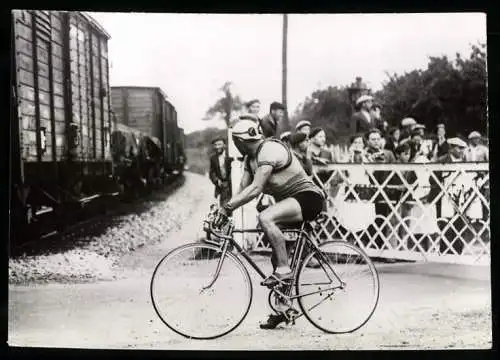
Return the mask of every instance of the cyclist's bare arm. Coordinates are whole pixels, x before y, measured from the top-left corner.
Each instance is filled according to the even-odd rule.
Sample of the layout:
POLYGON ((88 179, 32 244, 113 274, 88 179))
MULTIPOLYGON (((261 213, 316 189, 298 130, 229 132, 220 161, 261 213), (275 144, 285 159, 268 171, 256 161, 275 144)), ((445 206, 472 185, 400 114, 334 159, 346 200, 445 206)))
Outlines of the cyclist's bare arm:
POLYGON ((242 178, 240 182, 239 188, 237 192, 237 194, 244 190, 247 187, 251 184, 252 180, 252 176, 251 172, 246 169, 245 170, 242 177, 242 178))
POLYGON ((258 196, 263 191, 264 187, 272 173, 274 167, 268 164, 259 166, 254 176, 253 181, 240 192, 229 200, 225 207, 228 210, 233 210, 249 202, 258 196))

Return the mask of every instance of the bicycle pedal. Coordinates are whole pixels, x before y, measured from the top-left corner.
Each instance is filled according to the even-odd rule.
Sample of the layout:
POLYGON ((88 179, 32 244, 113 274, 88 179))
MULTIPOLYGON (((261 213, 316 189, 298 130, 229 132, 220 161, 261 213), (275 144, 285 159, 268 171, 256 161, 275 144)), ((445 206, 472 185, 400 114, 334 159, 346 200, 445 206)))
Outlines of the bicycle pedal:
POLYGON ((291 308, 290 308, 283 312, 284 317, 285 316, 287 324, 295 325, 295 320, 300 313, 295 309, 291 308))

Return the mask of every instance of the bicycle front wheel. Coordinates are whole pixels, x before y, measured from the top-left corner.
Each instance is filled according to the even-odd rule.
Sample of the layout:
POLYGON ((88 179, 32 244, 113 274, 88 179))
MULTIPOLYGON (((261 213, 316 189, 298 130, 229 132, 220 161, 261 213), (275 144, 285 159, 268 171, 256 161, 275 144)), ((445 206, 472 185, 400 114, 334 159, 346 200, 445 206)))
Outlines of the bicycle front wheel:
POLYGON ((233 330, 241 323, 248 313, 252 298, 252 285, 248 272, 240 260, 228 251, 222 260, 221 251, 217 246, 206 244, 195 243, 182 246, 171 251, 159 262, 152 276, 150 288, 152 303, 157 314, 164 323, 173 331, 185 337, 195 339, 214 339, 227 334, 233 330), (217 278, 216 273, 220 261, 223 261, 217 278))
POLYGON ((319 246, 321 253, 314 251, 306 257, 302 263, 297 279, 296 288, 299 304, 304 314, 313 325, 322 330, 329 333, 346 333, 355 331, 364 325, 371 317, 377 305, 379 296, 379 280, 377 272, 369 257, 359 248, 346 242, 338 241, 328 241, 319 246))

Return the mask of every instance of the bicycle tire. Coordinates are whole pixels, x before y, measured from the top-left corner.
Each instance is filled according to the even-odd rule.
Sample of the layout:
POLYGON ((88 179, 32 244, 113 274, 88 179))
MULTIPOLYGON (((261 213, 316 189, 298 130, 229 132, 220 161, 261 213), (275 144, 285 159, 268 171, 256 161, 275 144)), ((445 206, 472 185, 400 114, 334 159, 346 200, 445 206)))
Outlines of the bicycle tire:
MULTIPOLYGON (((181 324, 180 320, 175 326, 174 317, 170 318, 166 314, 166 309, 160 306, 158 290, 156 287, 160 282, 160 273, 164 267, 174 260, 176 256, 185 252, 190 251, 195 255, 191 261, 199 260, 196 254, 203 253, 203 249, 214 255, 212 260, 217 260, 211 265, 211 269, 214 269, 213 265, 220 260, 221 251, 219 247, 210 244, 198 243, 191 243, 176 248, 172 250, 160 260, 155 269, 151 278, 150 287, 150 294, 153 306, 156 313, 163 323, 170 329, 176 333, 186 338, 204 340, 215 339, 228 334, 239 326, 248 314, 253 296, 253 289, 251 280, 248 271, 240 259, 230 252, 226 252, 219 276, 214 285, 217 285, 223 275, 223 270, 228 268, 228 262, 232 262, 240 272, 244 278, 239 281, 231 284, 244 284, 247 291, 247 300, 242 309, 241 313, 236 320, 222 331, 207 335, 200 335, 191 330, 180 330, 181 324)), ((185 282, 189 288, 188 278, 182 276, 182 270, 179 276, 166 277, 170 279, 176 279, 179 284, 185 282)), ((213 272, 209 274, 208 272, 201 269, 202 274, 207 276, 207 280, 202 282, 205 286, 211 282, 213 272)), ((187 307, 187 297, 182 296, 179 300, 182 304, 181 308, 187 307)), ((210 324, 204 323, 202 328, 207 328, 210 324)), ((222 311, 223 315, 227 309, 227 305, 222 311)), ((200 318, 196 317, 194 322, 199 322, 200 318)), ((237 301, 231 301, 229 304, 235 303, 238 305, 237 301)), ((180 295, 176 292, 169 295, 180 295)), ((230 297, 236 296, 231 292, 230 297)), ((219 303, 228 304, 224 301, 219 303)), ((171 300, 173 296, 166 299, 171 300)), ((210 312, 209 308, 206 313, 210 312)), ((170 282, 175 284, 175 281, 170 282)), ((228 296, 226 293, 226 300, 228 296)))
MULTIPOLYGON (((371 280, 374 288, 374 292, 373 296, 370 300, 370 304, 367 312, 359 322, 354 325, 339 329, 328 328, 324 324, 320 323, 320 318, 313 317, 311 310, 314 308, 308 309, 305 298, 312 295, 300 296, 301 292, 304 293, 301 288, 301 279, 305 278, 305 272, 310 270, 307 265, 312 258, 316 255, 317 251, 313 251, 302 261, 295 284, 298 297, 298 302, 301 309, 306 318, 317 328, 327 333, 338 334, 354 332, 366 324, 373 314, 378 304, 380 289, 379 279, 377 271, 371 260, 363 250, 352 244, 342 241, 328 241, 319 246, 320 250, 326 250, 326 248, 331 246, 342 247, 351 252, 357 253, 366 263, 371 275, 371 280)), ((341 309, 342 316, 349 317, 348 313, 345 309, 341 309)), ((323 267, 325 260, 316 258, 323 267)), ((326 298, 333 299, 333 293, 326 298)), ((322 251, 323 255, 327 258, 325 251, 322 251)), ((359 313, 359 308, 356 308, 357 314, 359 313)), ((334 268, 335 274, 338 271, 334 268)), ((354 302, 349 302, 349 304, 354 304, 354 302)), ((322 267, 323 272, 326 270, 322 267)), ((346 286, 349 287, 349 282, 346 286)), ((345 268, 348 268, 346 264, 345 268)), ((324 301, 323 299, 320 303, 324 301)))

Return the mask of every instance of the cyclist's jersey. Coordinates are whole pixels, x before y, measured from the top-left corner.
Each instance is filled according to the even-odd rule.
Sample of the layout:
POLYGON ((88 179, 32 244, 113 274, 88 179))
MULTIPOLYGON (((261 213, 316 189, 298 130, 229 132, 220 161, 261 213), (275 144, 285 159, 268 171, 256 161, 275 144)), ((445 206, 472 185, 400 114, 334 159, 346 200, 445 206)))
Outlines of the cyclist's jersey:
POLYGON ((319 188, 308 176, 303 168, 301 163, 287 146, 277 139, 267 139, 258 147, 256 158, 245 157, 245 170, 249 172, 252 176, 256 173, 258 166, 271 165, 273 169, 272 173, 265 185, 263 192, 274 197, 277 202, 301 192, 308 191, 316 192, 324 199, 324 194, 319 188))

